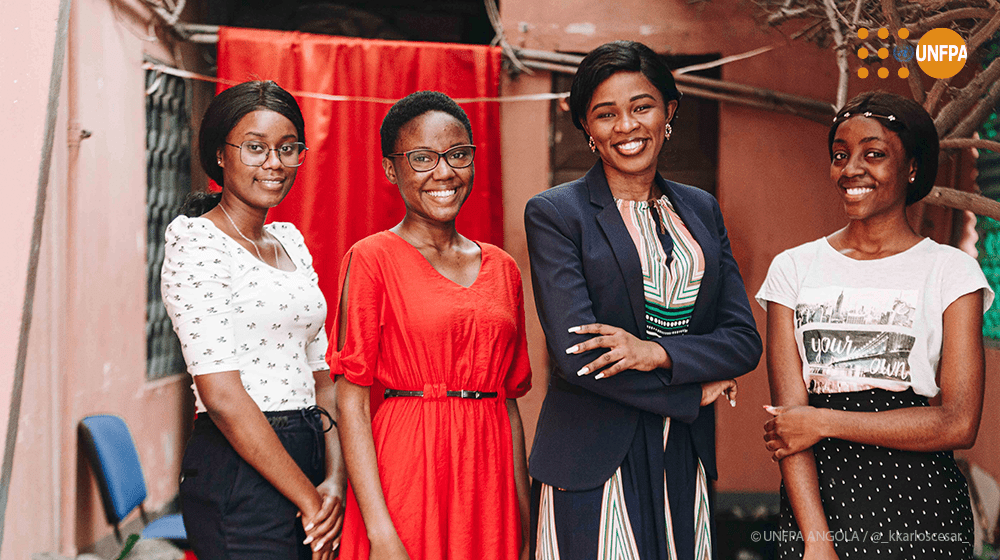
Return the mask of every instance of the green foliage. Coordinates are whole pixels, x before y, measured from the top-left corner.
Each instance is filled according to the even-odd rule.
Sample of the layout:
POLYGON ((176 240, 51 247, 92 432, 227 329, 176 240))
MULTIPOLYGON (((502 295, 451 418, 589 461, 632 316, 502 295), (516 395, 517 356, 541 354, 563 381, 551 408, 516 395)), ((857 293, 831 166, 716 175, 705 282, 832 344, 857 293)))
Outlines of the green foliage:
MULTIPOLYGON (((996 293, 1000 293, 1000 222, 984 216, 979 216, 977 226, 981 236, 977 246, 979 253, 979 262, 990 285, 996 293)), ((1000 154, 983 150, 979 152, 977 163, 977 182, 983 195, 1000 201, 1000 154)), ((983 330, 985 337, 1000 340, 1000 304, 996 304, 985 314, 983 330)), ((979 133, 982 138, 996 140, 1000 131, 1000 110, 995 110, 980 128, 979 133)), ((986 53, 982 63, 984 68, 1000 55, 1000 33, 985 45, 986 53)))
POLYGON ((123 549, 119 555, 115 560, 121 560, 125 559, 140 539, 140 535, 136 534, 130 534, 126 539, 125 544, 123 549))

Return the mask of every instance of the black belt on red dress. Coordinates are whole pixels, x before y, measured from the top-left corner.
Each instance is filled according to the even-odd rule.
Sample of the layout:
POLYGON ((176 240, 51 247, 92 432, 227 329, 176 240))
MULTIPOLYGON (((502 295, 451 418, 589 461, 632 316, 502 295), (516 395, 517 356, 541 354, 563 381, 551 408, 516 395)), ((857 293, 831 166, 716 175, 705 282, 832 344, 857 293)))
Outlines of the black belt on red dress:
MULTIPOLYGON (((460 391, 446 391, 445 396, 449 397, 467 399, 489 399, 498 397, 498 392, 490 392, 462 390, 460 391)), ((423 397, 424 392, 420 390, 404 390, 386 389, 384 393, 384 398, 401 397, 423 397)))

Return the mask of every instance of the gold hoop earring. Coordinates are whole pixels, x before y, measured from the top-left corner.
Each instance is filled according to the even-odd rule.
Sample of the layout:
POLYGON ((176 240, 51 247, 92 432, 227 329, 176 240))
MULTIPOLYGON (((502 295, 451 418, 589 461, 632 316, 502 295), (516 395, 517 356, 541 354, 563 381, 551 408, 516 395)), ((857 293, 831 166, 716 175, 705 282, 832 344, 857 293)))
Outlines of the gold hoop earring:
POLYGON ((596 152, 596 146, 595 142, 592 137, 588 137, 588 145, 591 151, 592 152, 596 152))

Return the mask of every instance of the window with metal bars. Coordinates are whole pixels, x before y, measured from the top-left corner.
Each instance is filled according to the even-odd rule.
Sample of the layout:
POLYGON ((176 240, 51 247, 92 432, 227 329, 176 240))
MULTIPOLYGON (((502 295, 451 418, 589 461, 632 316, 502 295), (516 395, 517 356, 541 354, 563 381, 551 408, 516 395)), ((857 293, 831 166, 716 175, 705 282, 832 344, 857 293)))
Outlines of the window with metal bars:
POLYGON ((191 156, 190 105, 187 85, 183 79, 147 70, 146 77, 146 146, 147 194, 146 201, 147 223, 147 302, 146 325, 147 357, 146 378, 152 380, 184 372, 185 366, 179 342, 161 300, 160 271, 164 256, 164 233, 167 226, 178 214, 181 203, 191 188, 191 156))

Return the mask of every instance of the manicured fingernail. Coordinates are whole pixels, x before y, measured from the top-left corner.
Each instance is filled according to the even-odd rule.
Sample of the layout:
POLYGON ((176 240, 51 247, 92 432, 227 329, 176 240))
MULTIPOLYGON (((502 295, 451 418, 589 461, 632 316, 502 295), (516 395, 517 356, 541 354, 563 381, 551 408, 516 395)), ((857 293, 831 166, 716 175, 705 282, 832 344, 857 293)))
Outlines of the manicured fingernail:
POLYGON ((322 548, 325 543, 321 541, 319 541, 314 545, 313 550, 314 552, 318 551, 322 548))
POLYGON ((600 379, 604 378, 604 373, 600 373, 595 376, 595 379, 600 379))
POLYGON ((307 537, 303 542, 303 544, 307 545, 311 543, 313 541, 314 537, 312 536, 307 536, 307 537))
POLYGON ((588 367, 582 367, 577 373, 578 376, 582 376, 588 374, 590 371, 588 367))
POLYGON ((576 353, 578 349, 578 345, 574 345, 569 348, 565 349, 567 354, 572 354, 576 353))
MULTIPOLYGON (((309 531, 314 527, 314 523, 310 522, 307 526, 304 527, 304 530, 308 532, 309 531)), ((308 544, 308 542, 304 543, 307 544, 308 544)))
POLYGON ((570 327, 568 330, 568 332, 573 333, 579 332, 580 328, 579 326, 573 326, 575 327, 570 327))
POLYGON ((736 403, 735 399, 731 399, 729 400, 731 407, 736 407, 736 403))

